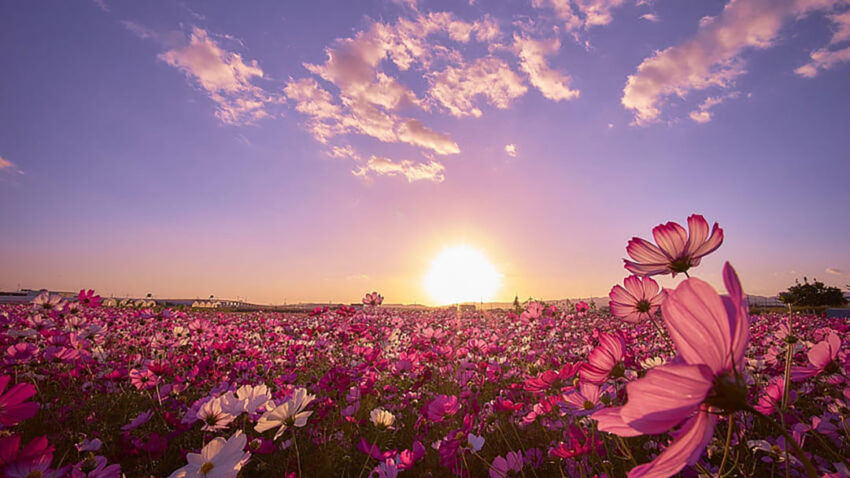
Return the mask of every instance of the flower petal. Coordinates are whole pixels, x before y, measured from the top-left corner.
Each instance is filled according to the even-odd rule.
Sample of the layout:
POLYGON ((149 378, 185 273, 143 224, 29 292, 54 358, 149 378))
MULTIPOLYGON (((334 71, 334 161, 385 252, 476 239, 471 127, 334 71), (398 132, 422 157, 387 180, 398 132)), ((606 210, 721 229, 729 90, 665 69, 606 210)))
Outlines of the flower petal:
POLYGON ((670 364, 653 368, 647 372, 646 376, 627 385, 628 401, 621 411, 621 417, 627 425, 646 434, 657 434, 662 433, 685 420, 705 399, 712 386, 712 373, 705 365, 670 364))
POLYGON ((716 416, 705 411, 701 411, 697 415, 686 422, 673 442, 651 462, 633 468, 629 473, 628 478, 664 478, 669 477, 679 472, 687 465, 691 465, 698 460, 713 435, 715 425, 717 420, 716 416))

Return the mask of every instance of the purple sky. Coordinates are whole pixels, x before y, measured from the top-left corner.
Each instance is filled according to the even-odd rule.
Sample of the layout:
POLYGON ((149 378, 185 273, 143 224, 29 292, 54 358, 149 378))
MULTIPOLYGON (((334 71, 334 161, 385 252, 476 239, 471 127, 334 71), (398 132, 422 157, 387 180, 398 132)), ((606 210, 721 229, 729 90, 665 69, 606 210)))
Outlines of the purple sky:
POLYGON ((839 286, 850 282, 850 9, 839 0, 634 1, 626 0, 421 1, 293 2, 137 2, 102 1, 5 2, 0 22, 0 288, 95 289, 105 295, 152 293, 162 297, 244 297, 257 302, 358 300, 366 290, 380 290, 390 302, 429 302, 421 281, 431 259, 444 247, 464 243, 483 251, 505 276, 497 298, 601 296, 627 275, 621 260, 630 236, 649 237, 652 226, 697 212, 726 230, 726 242, 694 272, 718 284, 723 260, 734 263, 749 294, 773 294, 805 275, 839 286))

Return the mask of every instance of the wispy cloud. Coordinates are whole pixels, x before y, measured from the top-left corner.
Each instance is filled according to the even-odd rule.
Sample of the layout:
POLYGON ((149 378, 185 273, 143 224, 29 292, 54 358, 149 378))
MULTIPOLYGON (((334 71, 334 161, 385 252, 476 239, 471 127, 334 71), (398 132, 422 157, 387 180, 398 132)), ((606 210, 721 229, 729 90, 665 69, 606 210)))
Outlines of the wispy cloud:
POLYGON ((210 36, 206 30, 195 27, 189 35, 188 44, 161 53, 158 58, 167 64, 180 70, 194 83, 202 89, 217 105, 216 117, 224 123, 234 125, 251 123, 269 116, 267 105, 281 102, 281 98, 266 92, 261 88, 253 84, 252 79, 263 78, 264 72, 256 60, 244 61, 240 54, 224 50, 210 36))
POLYGON ((532 5, 536 8, 552 9, 557 18, 563 22, 565 28, 570 31, 608 24, 613 21, 612 10, 624 4, 626 0, 532 0, 532 5))
POLYGON ((727 99, 736 98, 740 95, 739 92, 735 91, 725 95, 719 96, 709 96, 694 110, 689 113, 690 119, 698 123, 708 123, 713 118, 711 110, 715 105, 716 106, 722 103, 727 99))
POLYGON ((736 78, 747 71, 741 54, 750 49, 764 49, 773 46, 780 29, 788 22, 817 10, 827 10, 844 0, 795 0, 779 2, 772 0, 738 0, 729 2, 718 16, 703 18, 696 34, 682 43, 658 52, 644 60, 638 67, 636 73, 628 77, 621 103, 635 114, 635 124, 647 124, 659 120, 663 101, 670 96, 686 97, 690 92, 704 90, 711 87, 729 88, 736 78))
POLYGON ((828 46, 816 50, 811 53, 809 62, 797 68, 795 71, 798 75, 809 78, 815 77, 821 71, 830 69, 837 64, 850 61, 850 46, 846 46, 842 48, 835 48, 836 45, 845 44, 850 41, 850 10, 845 12, 829 15, 828 17, 833 24, 834 30, 832 37, 828 46))
POLYGON ((445 177, 444 173, 445 167, 440 163, 433 160, 427 163, 417 163, 407 160, 403 160, 397 162, 385 157, 371 156, 367 162, 356 169, 352 173, 357 176, 368 178, 372 175, 399 176, 404 176, 408 182, 424 181, 439 182, 444 181, 445 177))
POLYGON ((825 272, 832 275, 836 275, 841 276, 846 275, 846 274, 843 270, 836 268, 829 267, 831 268, 825 268, 825 272))
POLYGON ((429 94, 455 117, 469 116, 480 117, 484 114, 476 105, 476 99, 481 96, 491 105, 503 109, 508 108, 512 100, 525 94, 527 90, 521 79, 504 60, 494 57, 478 58, 470 65, 450 66, 443 70, 429 74, 430 87, 429 94))
POLYGON ((511 157, 516 157, 517 153, 517 149, 515 144, 509 144, 505 145, 504 150, 507 155, 511 157))
POLYGON ((562 45, 557 37, 546 40, 536 40, 521 34, 515 34, 514 39, 514 48, 520 60, 520 67, 529 76, 529 80, 546 98, 556 101, 577 99, 580 95, 579 90, 570 89, 571 77, 559 71, 552 69, 544 57, 557 53, 562 45))
POLYGON ((19 174, 24 174, 24 172, 18 168, 15 164, 4 157, 0 156, 0 171, 15 172, 19 174))

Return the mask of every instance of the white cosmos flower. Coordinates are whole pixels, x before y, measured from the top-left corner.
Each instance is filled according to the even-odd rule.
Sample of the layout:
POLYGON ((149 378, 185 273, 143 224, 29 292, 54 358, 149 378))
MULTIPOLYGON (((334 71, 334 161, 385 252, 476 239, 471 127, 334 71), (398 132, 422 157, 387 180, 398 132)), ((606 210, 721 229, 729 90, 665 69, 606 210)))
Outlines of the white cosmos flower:
POLYGON ((168 478, 236 478, 239 471, 250 458, 250 453, 243 451, 248 441, 240 429, 226 440, 222 437, 218 437, 212 440, 204 446, 200 453, 188 453, 186 457, 188 464, 172 473, 168 478))
POLYGON ((229 413, 222 408, 222 399, 219 397, 208 400, 197 412, 197 419, 205 423, 201 430, 208 431, 213 431, 225 428, 235 419, 234 415, 229 413))
POLYGON ((261 433, 274 428, 279 428, 274 437, 275 440, 281 436, 289 426, 303 427, 312 413, 312 411, 304 411, 302 410, 315 399, 314 395, 308 394, 306 390, 302 388, 297 388, 289 398, 284 403, 265 412, 258 421, 254 430, 261 433))
MULTIPOLYGON (((262 384, 257 386, 249 385, 245 385, 236 390, 236 395, 240 400, 244 401, 244 411, 252 414, 266 405, 271 401, 272 397, 266 385, 262 384)), ((272 408, 274 408, 272 403, 272 408)))
POLYGON ((376 427, 381 428, 388 428, 393 425, 395 420, 395 416, 391 413, 381 408, 377 408, 372 410, 370 414, 370 418, 372 422, 376 427))

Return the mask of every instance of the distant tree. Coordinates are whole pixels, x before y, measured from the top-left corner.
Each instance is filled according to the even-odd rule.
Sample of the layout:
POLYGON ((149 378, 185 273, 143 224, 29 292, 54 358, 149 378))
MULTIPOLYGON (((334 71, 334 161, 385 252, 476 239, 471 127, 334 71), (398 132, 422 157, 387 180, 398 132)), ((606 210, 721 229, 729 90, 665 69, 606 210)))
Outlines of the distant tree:
POLYGON ((814 278, 811 284, 805 276, 804 282, 800 284, 799 280, 795 280, 795 285, 791 286, 787 291, 779 293, 779 300, 786 304, 797 306, 832 306, 843 305, 847 303, 842 291, 836 287, 830 287, 814 278))

